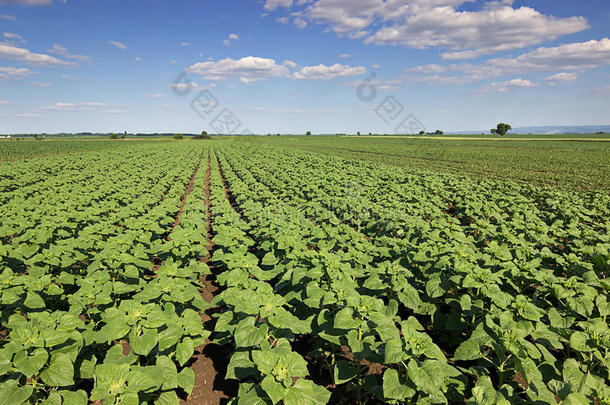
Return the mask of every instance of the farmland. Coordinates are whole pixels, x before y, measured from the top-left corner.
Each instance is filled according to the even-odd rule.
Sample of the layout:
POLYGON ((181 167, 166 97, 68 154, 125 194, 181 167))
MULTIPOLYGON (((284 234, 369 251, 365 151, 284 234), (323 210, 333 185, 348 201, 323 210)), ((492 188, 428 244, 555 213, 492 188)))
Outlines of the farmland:
POLYGON ((427 137, 385 137, 335 137, 300 137, 262 138, 258 142, 315 152, 324 153, 351 159, 380 162, 411 170, 419 169, 466 175, 477 178, 488 178, 514 181, 552 187, 565 190, 594 191, 610 192, 610 180, 607 175, 610 171, 610 135, 560 135, 508 135, 504 137, 490 137, 486 135, 450 135, 427 137))
POLYGON ((610 403, 610 330, 608 326, 610 279, 610 202, 608 178, 608 143, 516 140, 503 144, 472 140, 477 156, 459 140, 432 140, 273 137, 176 142, 28 141, 38 146, 31 154, 15 142, 0 143, 0 404, 218 404, 231 399, 235 404, 415 403, 430 404, 610 403))

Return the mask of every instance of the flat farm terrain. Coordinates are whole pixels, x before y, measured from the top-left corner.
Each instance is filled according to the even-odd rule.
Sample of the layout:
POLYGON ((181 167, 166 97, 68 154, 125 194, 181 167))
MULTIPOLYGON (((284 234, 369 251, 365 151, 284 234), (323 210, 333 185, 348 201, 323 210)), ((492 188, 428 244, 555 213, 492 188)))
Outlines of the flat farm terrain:
POLYGON ((84 405, 89 404, 352 404, 407 403, 430 404, 608 404, 610 400, 610 330, 608 326, 610 279, 610 221, 609 144, 589 137, 574 141, 515 139, 505 141, 306 137, 259 137, 150 142, 96 141, 0 142, 0 404, 84 405))
MULTIPOLYGON (((560 135, 508 135, 501 137, 491 137, 487 135, 400 136, 355 136, 265 137, 257 138, 256 142, 321 153, 352 159, 385 163, 411 171, 420 169, 444 173, 464 174, 473 178, 507 180, 563 190, 590 191, 604 191, 610 194, 610 135, 560 135)), ((253 142, 251 137, 243 140, 253 142)))

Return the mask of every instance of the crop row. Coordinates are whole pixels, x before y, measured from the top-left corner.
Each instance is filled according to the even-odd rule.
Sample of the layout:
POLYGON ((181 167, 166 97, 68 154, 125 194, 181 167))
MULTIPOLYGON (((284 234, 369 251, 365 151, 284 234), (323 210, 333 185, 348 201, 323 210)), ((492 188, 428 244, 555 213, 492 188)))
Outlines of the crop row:
MULTIPOLYGON (((345 389, 382 400, 453 401, 494 399, 501 401, 518 402, 597 399, 607 398, 608 367, 607 276, 608 226, 604 219, 609 207, 607 198, 599 195, 578 196, 501 183, 490 191, 481 183, 445 176, 413 177, 379 166, 362 167, 339 159, 320 158, 316 155, 267 149, 226 150, 223 169, 240 209, 255 231, 257 257, 262 259, 251 276, 274 287, 272 297, 282 295, 290 312, 313 329, 309 333, 293 332, 292 348, 306 346, 309 364, 327 364, 335 386, 347 383, 345 389), (358 197, 350 193, 341 181, 357 183, 358 197), (340 356, 346 380, 332 367, 340 356), (306 273, 295 277, 301 267, 306 273)), ((232 289, 238 301, 253 294, 232 289)), ((261 312, 253 314, 257 327, 263 327, 261 312)), ((264 381, 254 373, 254 381, 264 381)))
MULTIPOLYGON (((38 186, 36 194, 55 198, 52 204, 26 205, 22 211, 12 201, 2 206, 4 212, 21 213, 22 227, 14 217, 5 225, 1 248, 0 303, 3 339, 0 343, 0 403, 11 404, 42 401, 46 404, 85 404, 89 401, 134 404, 144 401, 162 404, 178 404, 178 394, 188 395, 194 384, 194 372, 187 367, 196 346, 202 345, 209 334, 203 327, 199 312, 207 307, 199 291, 199 277, 210 270, 196 259, 206 252, 205 220, 207 215, 203 201, 205 177, 198 169, 206 150, 185 148, 166 148, 148 152, 133 150, 104 163, 88 155, 72 167, 62 169, 62 177, 72 174, 81 181, 52 182, 48 189, 38 186), (64 218, 54 222, 55 213, 73 211, 79 212, 69 222, 64 218)), ((40 164, 55 167, 58 159, 41 159, 40 164)))

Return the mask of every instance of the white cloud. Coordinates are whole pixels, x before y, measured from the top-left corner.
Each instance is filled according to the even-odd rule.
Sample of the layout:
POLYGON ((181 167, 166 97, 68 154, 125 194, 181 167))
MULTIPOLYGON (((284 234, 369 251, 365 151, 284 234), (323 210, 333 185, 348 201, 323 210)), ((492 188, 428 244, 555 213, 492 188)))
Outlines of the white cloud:
POLYGON ((175 65, 173 64, 178 64, 182 62, 181 60, 172 60, 171 59, 170 64, 175 65))
POLYGON ((541 47, 531 52, 526 53, 514 58, 502 58, 492 59, 487 62, 492 65, 506 70, 515 71, 534 71, 565 70, 576 70, 597 67, 610 64, 610 39, 604 38, 599 41, 595 40, 579 43, 571 43, 565 44, 555 47, 541 47))
POLYGON ((162 94, 148 94, 147 97, 150 98, 160 99, 161 98, 165 98, 166 96, 162 94))
POLYGON ((47 51, 64 57, 68 59, 76 60, 80 62, 84 62, 86 63, 90 62, 90 58, 89 56, 74 54, 70 54, 67 49, 63 46, 58 44, 54 44, 52 48, 47 51))
POLYGON ((287 24, 289 22, 289 18, 286 16, 282 16, 284 17, 279 17, 275 20, 279 23, 282 24, 287 24))
POLYGON ((107 110, 102 110, 101 112, 105 114, 123 114, 127 113, 123 110, 119 109, 111 109, 107 110))
POLYGON ((505 92, 512 88, 529 88, 537 86, 538 84, 526 79, 518 78, 506 81, 493 83, 480 89, 479 88, 479 92, 487 93, 488 92, 505 92))
POLYGON ((298 65, 293 61, 289 60, 287 60, 283 62, 283 65, 285 65, 293 69, 297 68, 298 65))
POLYGON ((192 43, 187 42, 183 42, 180 44, 184 47, 187 47, 192 45, 192 43))
POLYGON ((342 53, 344 54, 340 54, 339 57, 343 59, 346 59, 351 57, 353 55, 346 53, 342 53))
POLYGON ((69 62, 57 59, 57 58, 44 54, 33 53, 27 49, 13 46, 0 44, 0 58, 12 59, 38 65, 53 65, 76 66, 75 62, 69 62))
POLYGON ((240 39, 238 35, 234 33, 230 33, 227 38, 222 41, 225 46, 230 46, 232 45, 232 41, 236 41, 240 39))
POLYGON ((188 89, 195 90, 207 90, 216 88, 218 86, 214 83, 212 83, 207 86, 202 86, 198 84, 195 82, 191 82, 191 83, 187 85, 186 83, 173 83, 171 86, 172 88, 183 91, 188 89))
POLYGON ((35 6, 39 6, 48 5, 52 4, 52 0, 0 0, 0 5, 14 5, 35 6))
POLYGON ((236 60, 231 58, 227 58, 217 61, 202 62, 189 66, 186 70, 187 72, 202 75, 206 80, 217 81, 223 81, 228 80, 232 77, 238 77, 241 82, 247 84, 275 77, 280 77, 288 75, 289 71, 285 65, 278 65, 274 59, 270 59, 250 56, 236 60))
POLYGON ((553 85, 559 82, 571 82, 577 80, 579 73, 574 73, 562 72, 546 77, 545 80, 551 85, 553 85))
POLYGON ((0 12, 0 20, 12 21, 16 21, 18 19, 14 16, 9 14, 1 14, 0 12))
POLYGON ((80 78, 76 76, 66 75, 67 74, 63 74, 59 76, 62 77, 60 78, 67 80, 79 80, 80 78))
POLYGON ((26 68, 4 67, 0 67, 0 79, 11 78, 22 78, 38 73, 26 68))
POLYGON ((303 29, 307 27, 308 23, 307 21, 300 17, 297 17, 294 19, 294 23, 298 28, 303 29))
POLYGON ((89 111, 94 112, 96 111, 107 110, 110 106, 104 103, 98 102, 69 103, 65 102, 59 102, 52 105, 38 108, 38 110, 53 111, 89 111))
POLYGON ((271 11, 276 9, 279 7, 283 7, 288 8, 292 6, 293 2, 292 0, 266 0, 266 2, 264 8, 267 10, 271 11))
POLYGON ((140 57, 135 57, 134 60, 136 61, 140 61, 143 59, 140 57))
POLYGON ((598 94, 603 94, 610 93, 610 85, 608 85, 606 86, 597 87, 593 88, 588 88, 584 90, 587 92, 598 94))
POLYGON ((25 42, 22 36, 18 34, 14 33, 4 32, 3 35, 4 38, 11 40, 17 40, 15 41, 25 42))
POLYGON ((418 66, 405 69, 406 72, 416 74, 408 77, 409 81, 448 84, 458 84, 467 83, 487 78, 508 75, 555 71, 579 71, 610 65, 610 39, 604 38, 599 41, 595 40, 579 43, 571 43, 560 45, 556 47, 541 47, 513 58, 496 58, 490 59, 480 64, 472 64, 466 63, 442 65, 434 64, 418 66), (429 76, 417 76, 417 74, 427 75, 429 76))
POLYGON ((8 101, 4 100, 0 100, 0 105, 9 105, 12 104, 8 101))
POLYGON ((381 67, 381 65, 379 64, 373 64, 372 67, 374 69, 380 69, 381 67))
MULTIPOLYGON (((306 24, 306 20, 326 26, 340 36, 347 36, 354 39, 363 38, 366 43, 373 43, 381 45, 397 45, 420 49, 439 47, 448 50, 442 56, 447 59, 460 59, 471 58, 486 54, 531 46, 569 34, 582 31, 590 27, 585 17, 570 17, 562 18, 546 15, 530 7, 512 8, 512 1, 494 1, 485 3, 481 9, 470 11, 458 11, 458 7, 473 0, 353 0, 349 1, 335 0, 316 0, 302 11, 297 12, 299 18, 306 24)), ((276 9, 279 2, 272 2, 276 9)))
POLYGON ((108 44, 113 46, 117 48, 122 50, 126 50, 127 48, 127 46, 123 43, 118 41, 112 40, 113 41, 109 41, 108 44))
POLYGON ((33 82, 32 85, 39 87, 51 87, 52 85, 52 83, 50 82, 33 82))
POLYGON ((34 118, 43 117, 43 115, 39 113, 24 113, 20 114, 17 114, 16 117, 21 118, 34 118))
POLYGON ((362 67, 352 67, 347 65, 335 64, 331 66, 327 66, 321 64, 316 66, 309 66, 303 67, 300 71, 293 73, 293 78, 301 80, 328 80, 340 77, 345 77, 359 75, 366 73, 366 68, 362 67))

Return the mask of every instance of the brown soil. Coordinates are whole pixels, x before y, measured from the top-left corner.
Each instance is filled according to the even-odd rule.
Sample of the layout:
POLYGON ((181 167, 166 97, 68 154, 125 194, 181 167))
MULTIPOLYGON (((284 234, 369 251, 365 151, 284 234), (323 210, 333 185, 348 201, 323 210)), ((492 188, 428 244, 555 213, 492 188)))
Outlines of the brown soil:
MULTIPOLYGON (((192 193, 194 186, 194 181, 198 172, 200 168, 203 156, 201 156, 197 166, 192 175, 189 183, 182 197, 181 202, 179 209, 174 218, 174 222, 166 235, 164 239, 168 241, 171 240, 171 234, 176 227, 180 224, 180 218, 184 211, 184 206, 188 197, 192 193)), ((157 257, 152 258, 153 267, 152 272, 156 273, 163 264, 163 261, 157 257)), ((169 188, 165 195, 161 201, 165 200, 165 196, 169 193, 169 188)), ((157 276, 153 276, 154 279, 157 276)))
MULTIPOLYGON (((233 350, 229 347, 214 344, 208 339, 205 345, 197 348, 190 367, 195 372, 195 383, 192 393, 187 398, 180 401, 181 405, 216 405, 226 403, 232 397, 236 395, 237 389, 237 382, 224 381, 229 358, 233 350)), ((215 246, 212 240, 213 228, 210 195, 210 174, 211 170, 210 157, 208 153, 207 168, 205 182, 205 193, 204 202, 207 213, 206 225, 208 249, 209 254, 198 261, 209 264, 215 246)), ((205 302, 212 302, 219 288, 215 281, 215 274, 201 276, 203 287, 200 291, 205 302)), ((213 313, 218 311, 218 307, 212 307, 201 314, 206 330, 214 330, 215 321, 212 317, 213 313)))
MULTIPOLYGON (((188 197, 193 190, 194 186, 194 181, 199 170, 201 166, 201 162, 203 158, 203 156, 199 159, 198 165, 193 174, 183 196, 181 202, 178 213, 176 215, 174 223, 172 225, 171 230, 175 229, 180 223, 180 218, 184 210, 184 206, 188 197)), ((168 238, 169 241, 169 235, 168 238)))

